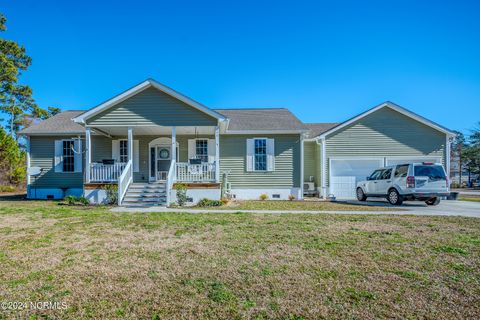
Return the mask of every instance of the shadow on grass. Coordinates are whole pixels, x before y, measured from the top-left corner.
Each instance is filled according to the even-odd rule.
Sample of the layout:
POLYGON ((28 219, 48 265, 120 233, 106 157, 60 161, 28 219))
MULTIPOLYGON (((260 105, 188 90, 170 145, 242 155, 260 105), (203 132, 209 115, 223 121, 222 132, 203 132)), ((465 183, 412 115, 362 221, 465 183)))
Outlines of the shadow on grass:
POLYGON ((0 201, 23 201, 27 200, 26 197, 26 193, 20 193, 16 194, 10 193, 6 193, 8 194, 0 194, 0 201))
POLYGON ((405 202, 401 205, 400 206, 396 206, 389 204, 386 200, 382 201, 383 200, 371 201, 364 201, 364 202, 356 200, 335 200, 334 202, 336 203, 355 206, 366 206, 377 207, 394 208, 403 209, 401 208, 406 208, 425 207, 426 205, 425 203, 420 201, 412 202, 405 202))

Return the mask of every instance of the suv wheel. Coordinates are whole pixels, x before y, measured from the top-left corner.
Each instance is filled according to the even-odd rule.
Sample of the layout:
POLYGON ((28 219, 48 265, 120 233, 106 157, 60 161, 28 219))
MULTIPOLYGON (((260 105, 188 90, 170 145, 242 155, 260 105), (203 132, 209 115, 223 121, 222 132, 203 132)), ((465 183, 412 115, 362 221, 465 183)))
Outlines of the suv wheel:
POLYGON ((367 198, 365 194, 361 188, 357 188, 356 195, 358 200, 361 201, 366 201, 367 198))
POLYGON ((401 205, 403 202, 403 198, 398 192, 396 189, 390 189, 387 196, 387 200, 388 200, 390 204, 395 205, 401 205))
POLYGON ((440 202, 440 197, 437 197, 430 199, 425 202, 428 205, 435 206, 439 204, 440 202))

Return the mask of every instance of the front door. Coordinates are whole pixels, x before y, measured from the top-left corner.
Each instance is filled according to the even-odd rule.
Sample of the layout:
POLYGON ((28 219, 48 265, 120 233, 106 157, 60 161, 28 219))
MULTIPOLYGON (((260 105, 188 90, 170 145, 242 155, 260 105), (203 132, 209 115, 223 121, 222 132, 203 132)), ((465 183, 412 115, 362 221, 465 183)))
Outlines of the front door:
POLYGON ((171 162, 171 146, 163 145, 156 145, 150 147, 150 181, 165 181, 167 178, 168 172, 170 168, 171 162))

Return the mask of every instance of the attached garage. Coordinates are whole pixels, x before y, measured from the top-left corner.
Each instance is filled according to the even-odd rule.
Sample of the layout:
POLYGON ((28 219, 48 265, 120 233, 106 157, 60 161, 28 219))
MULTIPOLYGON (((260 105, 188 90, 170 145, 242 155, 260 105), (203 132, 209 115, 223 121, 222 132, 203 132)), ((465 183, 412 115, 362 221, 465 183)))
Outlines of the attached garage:
POLYGON ((361 159, 343 158, 339 159, 335 158, 330 158, 330 193, 334 195, 338 198, 355 198, 355 191, 356 183, 362 180, 365 180, 375 169, 383 166, 384 158, 361 159))
MULTIPOLYGON (((318 161, 320 165, 316 175, 321 195, 326 196, 332 195, 339 199, 355 198, 355 191, 357 182, 364 180, 377 168, 389 165, 412 162, 431 162, 442 163, 449 173, 449 158, 445 156, 449 153, 449 140, 454 134, 449 130, 433 122, 390 102, 386 102, 328 130, 316 136, 315 140, 318 144, 318 161)), ((321 124, 311 124, 313 128, 321 124)))
POLYGON ((385 166, 414 162, 426 162, 441 163, 443 162, 441 157, 420 157, 416 156, 394 157, 389 157, 385 156, 368 159, 351 157, 353 158, 329 158, 330 178, 330 184, 329 193, 340 199, 351 199, 356 197, 356 186, 358 182, 364 180, 376 169, 385 166))

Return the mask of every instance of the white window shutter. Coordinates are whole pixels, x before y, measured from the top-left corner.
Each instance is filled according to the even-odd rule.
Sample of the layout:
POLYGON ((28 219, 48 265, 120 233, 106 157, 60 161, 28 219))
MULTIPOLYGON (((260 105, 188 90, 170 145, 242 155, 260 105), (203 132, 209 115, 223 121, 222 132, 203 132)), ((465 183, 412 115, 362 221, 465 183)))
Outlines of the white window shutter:
POLYGON ((120 141, 118 140, 112 140, 112 159, 113 159, 117 162, 121 161, 120 160, 120 141))
POLYGON ((215 156, 216 146, 215 139, 208 139, 208 162, 210 163, 214 163, 215 161, 215 156))
POLYGON ((54 151, 55 152, 54 163, 55 172, 63 172, 63 165, 62 161, 63 151, 63 144, 62 140, 55 140, 55 144, 54 151))
POLYGON ((82 172, 82 163, 83 157, 82 146, 82 142, 80 139, 76 139, 75 141, 74 139, 74 172, 82 172))
POLYGON ((188 159, 190 159, 195 158, 196 154, 196 140, 194 139, 189 139, 188 142, 188 159))
POLYGON ((249 172, 254 171, 254 139, 247 139, 246 148, 247 146, 246 155, 246 171, 249 172))
POLYGON ((274 143, 274 139, 267 139, 266 151, 267 153, 267 171, 274 171, 275 169, 275 160, 274 143))
POLYGON ((139 172, 139 140, 134 140, 133 147, 133 158, 132 156, 133 162, 133 171, 135 172, 139 172))

